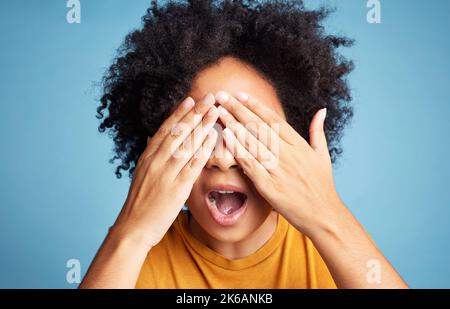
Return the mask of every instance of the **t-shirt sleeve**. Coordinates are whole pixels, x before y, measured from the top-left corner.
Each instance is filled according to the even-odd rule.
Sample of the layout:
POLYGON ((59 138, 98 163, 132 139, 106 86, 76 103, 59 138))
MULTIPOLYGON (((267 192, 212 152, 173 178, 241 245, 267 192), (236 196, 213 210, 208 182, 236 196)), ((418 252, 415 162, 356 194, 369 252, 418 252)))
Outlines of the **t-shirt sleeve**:
POLYGON ((317 288, 320 289, 335 289, 337 288, 332 276, 328 268, 316 248, 314 246, 313 251, 314 249, 315 264, 316 272, 317 288))
POLYGON ((136 289, 153 289, 157 288, 154 273, 152 269, 151 263, 149 263, 149 256, 148 254, 143 264, 135 286, 136 289))
POLYGON ((312 242, 309 238, 305 237, 306 239, 306 247, 308 252, 308 256, 311 261, 311 265, 310 271, 313 272, 311 278, 310 288, 317 289, 335 289, 337 288, 332 276, 326 264, 318 251, 315 247, 312 242))

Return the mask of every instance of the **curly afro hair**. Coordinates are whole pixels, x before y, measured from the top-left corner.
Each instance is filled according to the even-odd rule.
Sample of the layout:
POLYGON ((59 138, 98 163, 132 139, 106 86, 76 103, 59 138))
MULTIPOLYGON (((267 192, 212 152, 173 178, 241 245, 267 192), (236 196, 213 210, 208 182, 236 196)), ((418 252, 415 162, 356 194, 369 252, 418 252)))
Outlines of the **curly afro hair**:
POLYGON ((235 57, 255 67, 274 86, 290 125, 309 141, 309 125, 314 114, 319 108, 327 107, 325 130, 333 163, 342 150, 339 144, 343 129, 352 117, 351 98, 346 78, 354 64, 337 53, 337 48, 351 45, 352 41, 347 38, 324 33, 322 22, 329 13, 329 9, 306 10, 303 1, 201 0, 170 1, 161 6, 154 0, 143 19, 143 27, 128 34, 115 59, 103 79, 103 91, 96 117, 102 120, 98 131, 109 133, 115 144, 115 156, 109 161, 121 160, 115 174, 119 179, 124 171, 128 171, 131 178, 138 159, 145 148, 147 138, 156 132, 175 104, 186 96, 197 73, 225 56, 235 57))

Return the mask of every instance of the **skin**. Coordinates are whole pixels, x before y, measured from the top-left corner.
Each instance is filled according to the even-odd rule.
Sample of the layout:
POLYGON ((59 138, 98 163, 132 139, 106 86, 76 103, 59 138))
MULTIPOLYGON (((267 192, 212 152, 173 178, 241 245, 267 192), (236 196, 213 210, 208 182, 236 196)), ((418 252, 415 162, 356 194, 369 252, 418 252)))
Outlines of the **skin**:
MULTIPOLYGON (((257 192, 253 183, 244 173, 233 155, 224 144, 222 136, 220 135, 214 152, 208 161, 200 176, 195 183, 187 203, 192 215, 190 223, 191 230, 195 237, 220 254, 231 259, 237 259, 250 255, 259 249, 272 235, 276 228, 277 222, 277 215, 272 210, 272 206, 257 192), (226 183, 230 182, 246 189, 248 206, 245 215, 234 225, 230 227, 223 227, 214 222, 205 207, 204 198, 207 193, 205 189, 210 183, 226 183)), ((233 58, 224 58, 218 63, 200 72, 195 79, 189 95, 195 99, 200 98, 209 92, 217 94, 224 90, 231 93, 241 91, 252 92, 255 96, 266 99, 264 104, 269 108, 274 110, 281 115, 284 115, 275 90, 255 69, 233 58)))
POLYGON ((336 191, 333 179, 332 168, 323 127, 326 114, 326 109, 318 111, 312 121, 310 129, 310 142, 306 141, 287 123, 275 90, 256 70, 234 58, 226 57, 216 64, 200 72, 194 81, 192 89, 186 101, 176 108, 150 142, 139 160, 127 199, 122 210, 98 252, 80 287, 85 288, 133 288, 147 254, 161 239, 173 223, 183 204, 187 204, 192 214, 190 225, 192 234, 199 240, 219 253, 231 259, 247 256, 260 248, 272 235, 276 228, 276 212, 280 213, 298 230, 310 238, 323 258, 339 288, 406 288, 407 286, 344 204, 336 191), (247 212, 234 226, 226 227, 215 224, 204 209, 204 189, 212 179, 216 181, 231 181, 245 187, 249 201, 247 212), (367 263, 372 260, 378 261, 382 275, 382 282, 374 284, 367 281, 367 263), (181 158, 171 154, 188 137, 195 137, 199 140, 186 150, 181 158), (219 136, 212 127, 217 121, 227 127, 219 136), (184 123, 183 130, 172 130, 173 124, 184 123), (271 143, 262 137, 268 135, 279 143, 271 143), (207 130, 199 130, 197 126, 201 121, 207 130))

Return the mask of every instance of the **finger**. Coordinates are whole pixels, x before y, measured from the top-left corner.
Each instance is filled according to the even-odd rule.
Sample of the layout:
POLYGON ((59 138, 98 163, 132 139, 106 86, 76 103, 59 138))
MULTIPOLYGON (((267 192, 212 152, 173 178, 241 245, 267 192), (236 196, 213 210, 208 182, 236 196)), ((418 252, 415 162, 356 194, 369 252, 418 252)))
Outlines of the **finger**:
POLYGON ((146 150, 144 152, 146 156, 154 152, 159 146, 164 139, 170 132, 174 124, 178 123, 194 106, 195 104, 194 100, 189 96, 182 101, 174 111, 163 123, 153 137, 148 137, 146 150))
POLYGON ((176 170, 176 176, 183 167, 192 157, 201 146, 211 130, 212 130, 218 118, 218 112, 216 107, 212 105, 207 115, 203 119, 201 124, 197 126, 187 139, 176 149, 172 152, 171 157, 168 161, 168 169, 172 169, 176 170))
POLYGON ((292 145, 297 145, 303 142, 303 143, 307 144, 308 143, 293 129, 294 128, 275 112, 267 107, 255 97, 243 92, 239 92, 234 95, 241 104, 257 115, 265 122, 269 124, 278 124, 279 128, 278 133, 281 139, 288 143, 292 145))
MULTIPOLYGON (((276 168, 278 160, 278 147, 273 147, 276 151, 274 152, 270 151, 266 145, 259 140, 245 127, 239 122, 229 113, 228 113, 224 107, 220 106, 218 108, 219 114, 223 124, 233 132, 240 144, 244 146, 249 153, 255 158, 268 170, 276 168)), ((273 146, 274 142, 269 144, 273 146)))
POLYGON ((262 119, 250 110, 243 105, 235 98, 229 94, 223 91, 219 91, 216 95, 216 101, 227 110, 229 110, 232 115, 236 120, 244 125, 247 129, 252 134, 271 150, 269 137, 278 136, 275 128, 270 127, 270 124, 265 123, 262 119))
POLYGON ((182 181, 186 181, 192 180, 193 183, 197 179, 210 157, 215 146, 218 136, 217 131, 213 128, 208 132, 207 136, 203 142, 202 146, 198 149, 194 155, 186 164, 179 173, 177 178, 182 181))
POLYGON ((191 133, 194 129, 202 120, 204 116, 210 109, 214 105, 215 101, 213 94, 208 94, 200 101, 196 103, 194 108, 188 113, 178 122, 173 124, 169 134, 165 136, 167 137, 161 143, 158 149, 157 148, 158 155, 164 162, 168 160, 174 151, 174 150, 178 148, 191 133))
POLYGON ((242 168, 244 173, 245 174, 254 181, 262 181, 270 176, 269 172, 265 169, 261 163, 253 157, 237 139, 229 128, 225 128, 223 131, 223 137, 225 141, 226 146, 229 150, 234 156, 237 161, 242 168))
POLYGON ((311 122, 309 131, 310 139, 310 145, 318 154, 326 159, 329 159, 329 152, 326 138, 324 130, 324 124, 326 116, 326 108, 323 108, 316 113, 311 122))

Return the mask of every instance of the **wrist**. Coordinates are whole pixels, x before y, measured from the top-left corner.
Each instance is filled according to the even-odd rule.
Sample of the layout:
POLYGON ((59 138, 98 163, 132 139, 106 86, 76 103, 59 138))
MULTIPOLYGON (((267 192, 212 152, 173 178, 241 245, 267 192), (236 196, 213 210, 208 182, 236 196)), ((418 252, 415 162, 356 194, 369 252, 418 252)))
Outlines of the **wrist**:
POLYGON ((134 252, 143 252, 148 253, 153 246, 152 241, 146 236, 144 232, 141 232, 137 229, 131 229, 117 223, 110 227, 107 238, 110 242, 114 244, 118 247, 125 247, 130 250, 134 252))
POLYGON ((348 235, 355 231, 355 228, 358 224, 356 220, 337 194, 327 205, 321 207, 325 211, 318 211, 315 217, 311 219, 309 224, 304 227, 304 234, 312 240, 325 239, 337 242, 345 243, 344 239, 347 239, 348 235))

